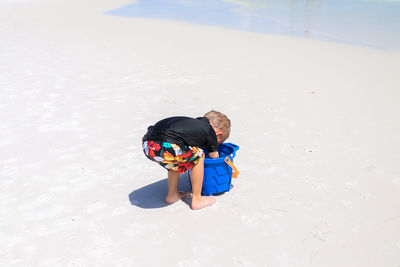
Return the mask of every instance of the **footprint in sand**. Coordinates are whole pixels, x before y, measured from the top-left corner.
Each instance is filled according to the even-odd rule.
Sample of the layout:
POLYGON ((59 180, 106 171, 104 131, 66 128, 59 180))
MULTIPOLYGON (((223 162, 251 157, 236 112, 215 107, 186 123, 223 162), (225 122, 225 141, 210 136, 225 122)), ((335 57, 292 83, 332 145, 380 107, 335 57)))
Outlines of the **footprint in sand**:
POLYGON ((206 259, 210 259, 215 257, 216 256, 216 252, 206 244, 202 244, 198 246, 197 246, 192 249, 192 252, 195 258, 199 260, 206 259))
POLYGON ((87 260, 79 258, 78 259, 74 259, 68 262, 70 263, 67 263, 67 267, 82 267, 87 266, 89 265, 87 261, 87 260))
POLYGON ((177 263, 177 266, 180 267, 196 267, 201 266, 200 262, 191 260, 182 260, 177 263))
POLYGON ((396 177, 398 178, 394 178, 392 181, 393 184, 397 186, 400 186, 400 177, 396 177))
POLYGON ((100 210, 106 206, 106 203, 101 201, 99 201, 87 206, 86 211, 88 213, 92 213, 96 212, 100 210))
POLYGON ((246 259, 238 257, 233 257, 232 260, 234 264, 234 266, 251 266, 251 262, 246 259))
POLYGON ((123 214, 127 212, 128 210, 128 208, 126 207, 119 207, 115 209, 114 209, 112 213, 112 216, 118 216, 123 214))

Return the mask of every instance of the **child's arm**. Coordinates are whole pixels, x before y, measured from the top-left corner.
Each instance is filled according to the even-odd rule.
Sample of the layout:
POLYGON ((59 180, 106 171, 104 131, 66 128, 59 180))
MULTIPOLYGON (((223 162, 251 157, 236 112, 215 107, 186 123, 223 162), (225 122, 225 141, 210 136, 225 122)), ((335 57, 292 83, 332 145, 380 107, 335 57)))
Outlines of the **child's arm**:
POLYGON ((216 152, 210 152, 209 155, 210 158, 219 158, 219 154, 218 151, 214 151, 216 152))

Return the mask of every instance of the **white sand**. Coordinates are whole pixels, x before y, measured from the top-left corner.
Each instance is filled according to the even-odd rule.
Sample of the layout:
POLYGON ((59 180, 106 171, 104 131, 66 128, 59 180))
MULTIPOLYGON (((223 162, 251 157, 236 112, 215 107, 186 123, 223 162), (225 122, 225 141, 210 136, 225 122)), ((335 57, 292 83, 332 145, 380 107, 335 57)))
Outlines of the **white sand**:
MULTIPOLYGON (((400 53, 288 37, 257 34, 164 21, 106 16, 104 12, 130 2, 105 0, 99 1, 56 0, 18 1, 0 0, 0 266, 264 266, 301 267, 305 266, 400 267, 400 53), (235 162, 241 172, 232 191, 218 197, 216 206, 193 212, 184 201, 165 207, 161 201, 166 188, 166 172, 145 158, 140 147, 140 140, 149 124, 169 115, 199 116, 211 109, 223 111, 231 118, 233 125, 230 141, 240 146, 235 162)), ((183 177, 181 185, 184 189, 188 183, 183 177)))

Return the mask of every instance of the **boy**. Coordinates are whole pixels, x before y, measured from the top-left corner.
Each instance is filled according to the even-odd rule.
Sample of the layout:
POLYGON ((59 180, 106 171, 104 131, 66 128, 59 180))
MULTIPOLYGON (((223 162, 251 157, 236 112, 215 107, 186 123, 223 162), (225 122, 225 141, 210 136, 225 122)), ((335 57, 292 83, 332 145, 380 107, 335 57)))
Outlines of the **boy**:
POLYGON ((213 204, 217 201, 211 196, 201 196, 201 191, 203 182, 204 168, 204 153, 202 148, 207 148, 210 158, 219 158, 218 145, 225 141, 229 137, 230 131, 230 121, 224 114, 212 110, 204 115, 204 117, 195 118, 183 117, 172 117, 164 119, 149 127, 147 132, 142 141, 144 153, 149 159, 158 163, 163 167, 168 170, 168 193, 165 200, 168 204, 172 204, 182 198, 189 196, 190 192, 182 193, 178 192, 178 185, 179 175, 185 172, 191 168, 192 199, 191 208, 196 210, 213 204))

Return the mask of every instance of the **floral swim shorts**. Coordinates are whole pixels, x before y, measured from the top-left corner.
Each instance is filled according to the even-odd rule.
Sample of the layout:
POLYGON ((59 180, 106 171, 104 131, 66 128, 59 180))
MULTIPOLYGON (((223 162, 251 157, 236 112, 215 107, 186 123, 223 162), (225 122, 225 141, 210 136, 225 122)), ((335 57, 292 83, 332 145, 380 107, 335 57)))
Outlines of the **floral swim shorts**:
POLYGON ((142 146, 145 154, 149 159, 158 163, 167 170, 172 171, 176 171, 181 174, 184 173, 199 162, 204 153, 202 149, 197 147, 191 146, 179 146, 175 144, 167 142, 159 141, 144 141, 142 146))

